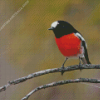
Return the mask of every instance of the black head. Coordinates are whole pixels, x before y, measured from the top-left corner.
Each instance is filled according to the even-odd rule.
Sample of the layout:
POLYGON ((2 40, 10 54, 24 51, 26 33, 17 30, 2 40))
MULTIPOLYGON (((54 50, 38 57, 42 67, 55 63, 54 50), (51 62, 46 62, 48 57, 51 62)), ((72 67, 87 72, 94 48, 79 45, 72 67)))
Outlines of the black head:
POLYGON ((56 38, 59 38, 65 35, 73 33, 76 33, 77 31, 72 25, 67 22, 63 21, 56 21, 51 24, 51 28, 47 29, 49 30, 53 30, 54 34, 55 34, 56 38))

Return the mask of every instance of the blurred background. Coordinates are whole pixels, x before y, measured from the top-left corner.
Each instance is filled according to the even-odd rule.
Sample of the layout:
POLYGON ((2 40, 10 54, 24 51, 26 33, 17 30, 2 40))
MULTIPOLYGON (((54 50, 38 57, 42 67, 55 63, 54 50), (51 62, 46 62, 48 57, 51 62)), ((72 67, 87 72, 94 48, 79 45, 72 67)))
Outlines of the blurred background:
MULTIPOLYGON (((38 71, 48 69, 61 67, 62 64, 65 58, 64 57, 60 52, 57 47, 55 42, 55 38, 53 33, 54 32, 46 30, 51 26, 51 23, 57 20, 63 20, 67 21, 73 25, 84 37, 87 43, 88 47, 88 51, 90 60, 92 64, 99 64, 100 54, 100 0, 8 0, 0 0, 0 87, 4 85, 9 81, 19 78, 38 71)), ((61 76, 61 73, 54 73, 38 77, 8 88, 5 92, 0 93, 0 100, 20 100, 28 93, 35 88, 41 85, 42 85, 56 81, 63 80, 81 78, 79 77, 86 78, 93 78, 100 79, 100 71, 95 69, 94 70, 90 69, 92 70, 82 70, 80 73, 80 70, 68 72, 65 72, 63 76, 61 76)), ((30 100, 99 100, 100 98, 100 88, 94 87, 96 86, 100 86, 100 84, 90 84, 88 85, 80 83, 76 83, 74 84, 70 84, 48 88, 44 90, 41 90, 33 94, 29 99, 30 100), (93 85, 95 86, 90 86, 93 85)), ((66 62, 65 66, 67 66, 74 65, 79 63, 79 59, 71 59, 66 62)))

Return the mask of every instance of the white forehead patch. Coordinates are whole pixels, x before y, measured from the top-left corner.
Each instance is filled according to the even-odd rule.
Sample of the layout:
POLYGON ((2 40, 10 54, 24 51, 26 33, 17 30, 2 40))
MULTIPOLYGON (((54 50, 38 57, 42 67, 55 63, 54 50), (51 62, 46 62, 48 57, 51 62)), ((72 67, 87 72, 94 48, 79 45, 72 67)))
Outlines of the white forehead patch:
POLYGON ((57 28, 55 27, 59 24, 58 21, 56 21, 52 23, 51 26, 52 27, 57 28))

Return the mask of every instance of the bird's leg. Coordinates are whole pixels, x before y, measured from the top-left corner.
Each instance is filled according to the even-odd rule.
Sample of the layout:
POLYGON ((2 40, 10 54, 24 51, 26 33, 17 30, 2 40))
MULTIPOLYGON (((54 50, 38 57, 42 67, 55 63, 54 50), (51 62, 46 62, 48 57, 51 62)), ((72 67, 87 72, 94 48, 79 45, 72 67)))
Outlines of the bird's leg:
POLYGON ((82 65, 81 62, 81 57, 79 57, 79 64, 80 72, 82 70, 81 65, 82 65))
POLYGON ((65 69, 64 65, 68 58, 65 58, 65 60, 61 67, 62 71, 61 70, 61 75, 63 75, 64 71, 64 67, 65 69))

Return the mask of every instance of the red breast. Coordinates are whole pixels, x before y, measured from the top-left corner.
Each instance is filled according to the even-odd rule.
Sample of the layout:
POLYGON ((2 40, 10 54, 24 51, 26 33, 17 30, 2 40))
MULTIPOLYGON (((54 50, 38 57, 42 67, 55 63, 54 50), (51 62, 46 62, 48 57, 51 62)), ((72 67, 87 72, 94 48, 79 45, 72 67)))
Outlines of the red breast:
POLYGON ((62 54, 67 57, 76 56, 77 56, 77 55, 82 53, 81 48, 81 41, 77 36, 76 37, 74 33, 70 33, 72 34, 65 35, 59 38, 56 38, 55 36, 55 40, 58 47, 62 54))

